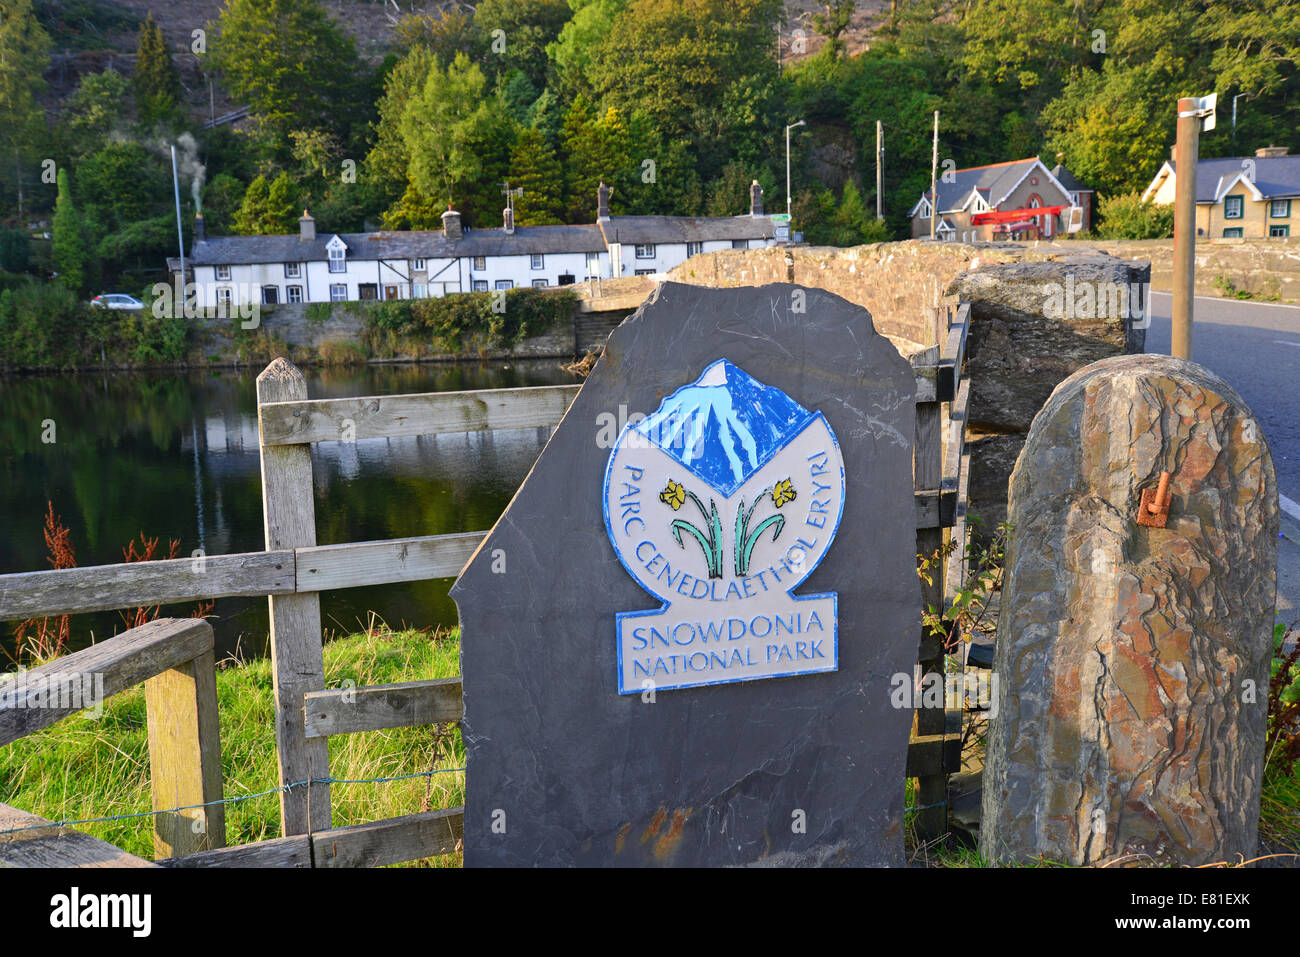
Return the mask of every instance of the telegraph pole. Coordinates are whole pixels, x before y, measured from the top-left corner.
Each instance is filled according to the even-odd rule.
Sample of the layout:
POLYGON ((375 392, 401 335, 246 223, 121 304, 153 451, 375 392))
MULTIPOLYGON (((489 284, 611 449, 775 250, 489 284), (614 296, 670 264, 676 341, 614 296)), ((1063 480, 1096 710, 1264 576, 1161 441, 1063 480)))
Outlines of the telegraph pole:
POLYGON ((937 184, 938 146, 939 124, 939 113, 937 109, 934 113, 934 123, 932 161, 931 196, 930 239, 934 239, 936 235, 936 223, 938 212, 937 184))
POLYGON ((883 134, 881 121, 876 120, 876 220, 882 219, 882 178, 883 156, 883 134))
POLYGON ((1174 232, 1171 349, 1172 356, 1190 360, 1192 356, 1196 222, 1195 206, 1199 132, 1215 128, 1215 94, 1203 98, 1193 97, 1181 98, 1177 101, 1175 215, 1174 232))

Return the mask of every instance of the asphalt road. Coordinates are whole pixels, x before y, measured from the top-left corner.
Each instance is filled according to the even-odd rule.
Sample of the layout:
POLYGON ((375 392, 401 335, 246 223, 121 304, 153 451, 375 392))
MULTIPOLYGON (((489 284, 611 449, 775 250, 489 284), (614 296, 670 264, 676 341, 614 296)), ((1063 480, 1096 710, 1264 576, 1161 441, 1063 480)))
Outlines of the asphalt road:
MULTIPOLYGON (((1280 493, 1300 503, 1300 307, 1236 301, 1197 296, 1193 312, 1192 359, 1221 376, 1236 389, 1258 418, 1273 455, 1280 493)), ((1152 292, 1152 321, 1147 333, 1146 352, 1169 354, 1170 343, 1171 294, 1152 292)))
MULTIPOLYGON (((1196 297, 1193 314, 1192 359, 1220 375, 1235 388, 1256 415, 1272 450, 1280 494, 1300 504, 1300 307, 1196 297)), ((1300 617, 1300 516, 1283 501, 1282 537, 1279 542, 1277 606, 1284 622, 1293 623, 1300 617)), ((1147 333, 1146 352, 1169 353, 1172 295, 1152 292, 1152 323, 1147 333)))

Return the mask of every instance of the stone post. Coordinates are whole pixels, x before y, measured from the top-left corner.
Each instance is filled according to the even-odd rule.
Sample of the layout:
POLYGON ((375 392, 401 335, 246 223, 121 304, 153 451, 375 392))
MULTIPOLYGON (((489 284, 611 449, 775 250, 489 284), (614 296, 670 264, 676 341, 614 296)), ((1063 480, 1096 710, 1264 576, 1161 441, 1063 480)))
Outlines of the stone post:
POLYGON ((1093 363, 1062 382, 1036 417, 1011 478, 1008 545, 994 666, 999 698, 990 731, 983 783, 981 849, 991 861, 1043 857, 1079 865, 1111 861, 1192 865, 1252 856, 1256 849, 1276 579, 1278 496, 1271 456, 1257 421, 1237 394, 1221 379, 1194 363, 1155 355, 1117 357, 1093 363), (1142 490, 1157 488, 1163 470, 1171 473, 1167 527, 1147 527, 1136 522, 1142 490))

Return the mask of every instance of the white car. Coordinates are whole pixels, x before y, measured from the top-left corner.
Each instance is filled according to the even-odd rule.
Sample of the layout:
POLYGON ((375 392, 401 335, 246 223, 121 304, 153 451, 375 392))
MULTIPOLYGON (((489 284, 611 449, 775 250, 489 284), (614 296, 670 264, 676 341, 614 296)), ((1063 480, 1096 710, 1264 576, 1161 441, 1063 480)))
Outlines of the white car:
POLYGON ((144 310, 144 304, 134 297, 124 294, 102 294, 91 300, 90 305, 104 308, 122 310, 144 310))

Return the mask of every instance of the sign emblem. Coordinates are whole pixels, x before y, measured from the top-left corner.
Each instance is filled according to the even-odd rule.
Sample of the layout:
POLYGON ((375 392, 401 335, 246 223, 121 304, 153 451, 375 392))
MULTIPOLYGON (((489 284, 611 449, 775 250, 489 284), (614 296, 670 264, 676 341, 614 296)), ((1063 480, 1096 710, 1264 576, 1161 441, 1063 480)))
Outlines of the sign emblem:
POLYGON ((658 609, 617 613, 618 693, 627 694, 832 671, 838 668, 837 594, 793 595, 793 590, 817 567, 833 540, 843 512, 845 488, 843 463, 837 440, 821 412, 810 412, 777 388, 764 385, 725 358, 709 364, 699 379, 669 395, 652 415, 626 426, 610 454, 604 484, 604 520, 614 550, 631 577, 663 603, 658 609))

